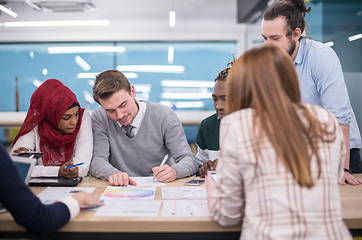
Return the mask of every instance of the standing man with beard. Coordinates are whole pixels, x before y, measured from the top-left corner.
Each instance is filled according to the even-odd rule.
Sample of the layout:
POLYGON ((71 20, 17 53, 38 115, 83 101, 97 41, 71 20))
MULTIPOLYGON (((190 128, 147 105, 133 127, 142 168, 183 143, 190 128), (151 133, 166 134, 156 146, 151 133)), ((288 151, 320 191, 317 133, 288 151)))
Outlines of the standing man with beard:
POLYGON ((288 52, 294 62, 298 75, 302 101, 304 103, 313 103, 323 107, 333 113, 338 120, 342 128, 347 148, 347 152, 344 165, 343 183, 347 182, 352 185, 358 185, 362 182, 352 176, 352 173, 362 173, 362 164, 359 152, 361 145, 361 137, 354 113, 352 109, 344 79, 341 65, 338 57, 333 49, 318 42, 302 37, 306 24, 304 17, 306 13, 310 12, 311 8, 307 9, 303 0, 284 0, 274 4, 267 9, 263 15, 262 28, 262 35, 266 43, 273 43, 281 47, 288 52))

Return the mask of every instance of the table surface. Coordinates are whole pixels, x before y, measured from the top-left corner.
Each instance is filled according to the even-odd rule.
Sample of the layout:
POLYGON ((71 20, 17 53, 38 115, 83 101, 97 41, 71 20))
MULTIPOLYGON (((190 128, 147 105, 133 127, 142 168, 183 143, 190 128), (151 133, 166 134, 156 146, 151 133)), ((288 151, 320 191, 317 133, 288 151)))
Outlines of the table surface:
MULTIPOLYGON (((161 232, 165 233, 186 232, 238 232, 242 229, 240 225, 233 227, 222 227, 211 217, 168 217, 162 216, 162 203, 157 217, 106 217, 94 216, 95 211, 82 211, 75 219, 57 231, 62 232, 95 232, 100 233, 104 232, 129 233, 152 233, 161 232)), ((343 220, 349 229, 362 229, 362 209, 361 205, 362 199, 362 185, 356 186, 345 185, 340 187, 343 220)), ((93 178, 85 178, 77 187, 96 187, 93 194, 100 197, 109 184, 108 182, 93 178)), ((15 223, 10 213, 2 213, 0 216, 0 231, 7 231, 11 232, 22 231, 26 230, 15 223)), ((167 184, 168 187, 184 186, 184 182, 196 177, 181 179, 167 184)), ((155 200, 160 200, 162 199, 160 186, 156 189, 155 200)), ((46 188, 43 187, 31 187, 34 194, 38 194, 46 188)), ((358 179, 362 180, 362 174, 354 174, 358 179)))

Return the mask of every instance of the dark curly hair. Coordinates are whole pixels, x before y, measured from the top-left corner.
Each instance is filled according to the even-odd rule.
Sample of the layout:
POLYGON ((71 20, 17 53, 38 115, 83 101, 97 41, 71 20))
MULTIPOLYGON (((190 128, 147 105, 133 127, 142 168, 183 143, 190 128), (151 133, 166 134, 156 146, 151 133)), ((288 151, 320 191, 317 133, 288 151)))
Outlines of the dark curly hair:
POLYGON ((215 82, 219 80, 221 80, 225 81, 228 74, 230 70, 236 61, 238 59, 235 59, 234 55, 232 52, 233 60, 229 63, 228 63, 226 68, 221 71, 215 79, 215 82))

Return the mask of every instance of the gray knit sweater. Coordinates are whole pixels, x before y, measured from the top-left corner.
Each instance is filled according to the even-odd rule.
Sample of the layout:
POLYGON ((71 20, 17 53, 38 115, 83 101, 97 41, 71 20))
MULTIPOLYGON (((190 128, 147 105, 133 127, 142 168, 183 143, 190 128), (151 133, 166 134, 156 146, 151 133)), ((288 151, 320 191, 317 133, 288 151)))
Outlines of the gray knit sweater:
POLYGON ((101 106, 95 109, 92 113, 93 145, 93 155, 90 170, 91 175, 104 180, 108 180, 109 176, 118 171, 126 172, 131 176, 148 176, 152 175, 152 168, 160 165, 161 161, 167 153, 175 159, 176 163, 172 167, 177 171, 177 178, 183 178, 195 174, 198 170, 198 163, 189 146, 181 123, 174 111, 170 108, 157 103, 146 102, 147 106, 146 111, 141 126, 136 135, 132 138, 128 138, 118 124, 108 116, 101 106))

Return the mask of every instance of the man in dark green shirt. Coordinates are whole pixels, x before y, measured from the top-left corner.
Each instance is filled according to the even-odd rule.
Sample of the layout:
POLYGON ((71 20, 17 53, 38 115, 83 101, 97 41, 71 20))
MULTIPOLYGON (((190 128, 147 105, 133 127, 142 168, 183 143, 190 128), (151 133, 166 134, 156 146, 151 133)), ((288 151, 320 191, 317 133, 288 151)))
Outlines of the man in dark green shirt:
POLYGON ((232 66, 236 60, 235 60, 233 56, 233 61, 227 64, 227 68, 221 71, 216 78, 212 96, 216 113, 206 118, 200 123, 198 131, 196 138, 197 152, 196 156, 201 166, 199 170, 200 177, 205 177, 205 172, 208 170, 215 170, 217 165, 219 150, 219 136, 220 120, 225 116, 225 112, 226 88, 226 78, 232 66))

